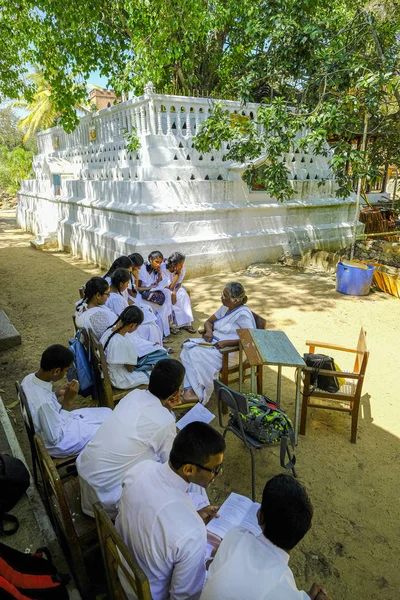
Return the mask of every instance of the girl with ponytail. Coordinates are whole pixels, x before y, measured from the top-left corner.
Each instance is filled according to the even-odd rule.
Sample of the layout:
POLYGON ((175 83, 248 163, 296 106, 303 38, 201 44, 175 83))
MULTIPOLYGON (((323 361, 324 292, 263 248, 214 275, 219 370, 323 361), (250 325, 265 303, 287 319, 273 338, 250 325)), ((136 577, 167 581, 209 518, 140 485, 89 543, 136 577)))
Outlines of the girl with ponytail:
POLYGON ((129 270, 125 268, 117 268, 111 276, 110 294, 106 303, 107 307, 114 312, 117 316, 121 314, 124 309, 128 307, 128 301, 126 297, 123 293, 127 290, 131 278, 131 274, 129 270))
POLYGON ((76 326, 79 328, 92 329, 95 337, 99 340, 108 327, 115 321, 115 315, 110 309, 105 306, 110 293, 109 285, 107 281, 101 277, 93 277, 84 285, 84 296, 76 305, 76 314, 75 312, 76 326))
POLYGON ((105 332, 100 340, 103 345, 107 362, 111 382, 114 387, 121 389, 127 389, 148 383, 148 377, 143 371, 139 371, 135 368, 138 361, 138 356, 134 346, 126 335, 134 333, 143 321, 143 313, 137 306, 131 306, 125 308, 118 318, 105 332))

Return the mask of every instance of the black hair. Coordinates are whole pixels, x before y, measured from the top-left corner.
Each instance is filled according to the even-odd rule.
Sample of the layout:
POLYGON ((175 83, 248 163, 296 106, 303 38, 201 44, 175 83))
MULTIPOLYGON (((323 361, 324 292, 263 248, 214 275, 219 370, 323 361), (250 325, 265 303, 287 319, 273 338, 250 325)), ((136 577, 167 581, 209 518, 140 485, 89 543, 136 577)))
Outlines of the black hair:
POLYGON ((122 284, 123 284, 130 281, 131 279, 131 273, 125 268, 119 268, 114 271, 114 272, 111 278, 111 284, 115 287, 116 287, 118 291, 122 296, 120 289, 122 284))
POLYGON ((60 344, 56 344, 50 346, 43 352, 40 363, 40 368, 44 371, 50 371, 57 368, 64 369, 72 365, 74 360, 74 356, 72 352, 67 348, 60 344))
POLYGON ((116 269, 121 268, 130 269, 128 268, 132 267, 132 263, 131 259, 127 256, 121 256, 116 259, 112 264, 107 272, 103 277, 110 277, 114 273, 116 269))
POLYGON ((148 387, 149 392, 161 400, 165 400, 168 398, 178 390, 183 381, 185 373, 185 368, 178 360, 167 358, 157 362, 151 372, 148 387))
POLYGON ((176 436, 173 443, 169 459, 171 464, 174 469, 178 469, 187 464, 197 464, 202 465, 208 462, 210 457, 224 452, 226 446, 225 441, 221 434, 215 429, 209 425, 201 422, 192 422, 183 428, 176 436))
POLYGON ((266 484, 263 493, 261 508, 264 519, 263 529, 264 536, 281 549, 292 550, 310 529, 313 515, 313 507, 306 490, 295 478, 287 474, 280 474, 271 478, 266 484))
POLYGON ((163 260, 163 254, 159 251, 152 251, 148 256, 148 263, 146 263, 146 269, 149 274, 150 274, 155 271, 154 270, 150 263, 150 261, 155 259, 160 258, 163 260))
POLYGON ((130 306, 125 308, 114 323, 106 329, 110 329, 115 326, 119 322, 123 323, 121 326, 111 333, 104 346, 104 350, 106 349, 112 337, 117 333, 123 329, 123 327, 129 324, 135 324, 140 325, 144 319, 144 315, 142 310, 136 306, 130 306))
POLYGON ((180 263, 185 261, 186 257, 182 253, 178 252, 175 252, 171 255, 170 255, 166 261, 166 267, 169 268, 172 266, 175 266, 180 263))
POLYGON ((128 256, 130 259, 133 265, 134 266, 139 267, 143 265, 144 261, 144 260, 141 254, 137 253, 133 253, 128 256))
POLYGON ((108 282, 104 278, 100 277, 92 277, 84 286, 84 296, 81 301, 77 304, 77 308, 78 307, 85 302, 89 301, 98 293, 102 295, 108 290, 109 286, 108 282))

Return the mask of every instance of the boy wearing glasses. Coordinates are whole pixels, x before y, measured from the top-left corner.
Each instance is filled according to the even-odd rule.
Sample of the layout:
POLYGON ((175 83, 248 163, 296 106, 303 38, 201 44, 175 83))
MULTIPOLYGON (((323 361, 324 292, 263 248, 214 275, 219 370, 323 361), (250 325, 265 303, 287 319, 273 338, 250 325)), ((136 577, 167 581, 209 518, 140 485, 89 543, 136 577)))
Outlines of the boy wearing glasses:
MULTIPOLYGON (((189 484, 196 484, 206 489, 222 470, 225 442, 221 434, 209 425, 199 422, 193 422, 181 430, 175 438, 168 462, 162 465, 153 461, 145 461, 133 467, 125 476, 116 527, 135 556, 149 580, 153 600, 180 599, 195 600, 199 598, 204 582, 206 570, 205 563, 207 538, 205 524, 217 514, 217 507, 209 505, 197 511, 188 493, 189 484)), ((122 574, 121 582, 130 600, 137 598, 122 574)))

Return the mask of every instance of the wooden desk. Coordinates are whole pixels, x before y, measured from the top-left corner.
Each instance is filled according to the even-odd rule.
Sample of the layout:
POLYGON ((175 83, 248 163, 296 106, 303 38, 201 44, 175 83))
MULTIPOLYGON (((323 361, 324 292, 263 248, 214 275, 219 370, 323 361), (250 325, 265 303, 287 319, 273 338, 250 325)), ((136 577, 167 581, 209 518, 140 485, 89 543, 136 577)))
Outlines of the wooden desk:
POLYGON ((297 442, 299 424, 300 408, 300 392, 302 368, 305 366, 305 362, 284 332, 273 330, 243 329, 237 329, 240 341, 239 348, 239 390, 242 391, 243 373, 243 349, 251 367, 251 391, 255 393, 255 366, 265 364, 278 366, 277 383, 277 391, 276 402, 280 406, 281 395, 282 367, 287 366, 297 368, 295 405, 295 421, 294 426, 296 441, 297 442))

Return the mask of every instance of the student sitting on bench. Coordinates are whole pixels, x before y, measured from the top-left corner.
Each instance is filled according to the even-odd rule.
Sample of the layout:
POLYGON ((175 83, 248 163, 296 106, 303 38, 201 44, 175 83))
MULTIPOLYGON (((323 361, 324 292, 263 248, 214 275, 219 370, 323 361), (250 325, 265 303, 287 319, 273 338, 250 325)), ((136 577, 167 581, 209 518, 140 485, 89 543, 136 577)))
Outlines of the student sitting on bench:
POLYGON ((63 457, 78 454, 92 438, 101 424, 112 411, 108 408, 86 408, 69 411, 69 405, 78 392, 79 384, 75 379, 59 390, 58 396, 53 392, 52 384, 63 379, 71 366, 74 358, 72 352, 63 346, 56 344, 47 348, 42 355, 38 372, 27 375, 22 382, 22 386, 27 398, 36 433, 41 436, 50 455, 54 457, 63 457))

